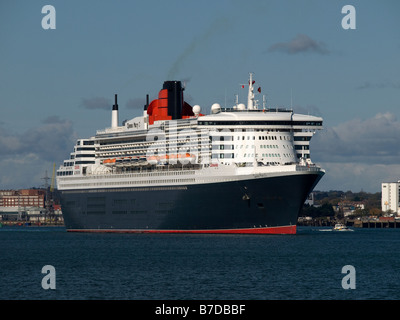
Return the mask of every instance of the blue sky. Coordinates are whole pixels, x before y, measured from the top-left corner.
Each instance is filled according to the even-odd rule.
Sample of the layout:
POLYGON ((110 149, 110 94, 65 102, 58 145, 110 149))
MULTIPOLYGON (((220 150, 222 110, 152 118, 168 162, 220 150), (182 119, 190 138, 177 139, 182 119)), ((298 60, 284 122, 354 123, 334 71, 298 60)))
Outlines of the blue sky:
POLYGON ((325 190, 331 189, 378 192, 381 182, 400 179, 400 8, 399 1, 255 1, 226 0, 208 1, 56 1, 11 1, 3 0, 0 4, 0 105, 3 114, 0 120, 0 189, 40 186, 46 169, 51 175, 52 165, 68 158, 76 138, 93 136, 96 130, 110 126, 110 111, 114 93, 118 93, 121 121, 141 114, 146 94, 155 97, 165 80, 184 80, 186 84, 185 98, 192 104, 199 104, 206 113, 214 102, 231 105, 237 92, 243 100, 247 94, 240 90, 239 84, 247 81, 249 72, 254 72, 257 84, 268 97, 268 106, 290 106, 292 92, 294 110, 324 117, 325 130, 317 134, 311 143, 312 160, 322 165, 328 171, 316 189, 325 190), (49 4, 56 8, 56 30, 44 30, 41 25, 43 6, 49 4), (342 29, 342 7, 349 4, 356 8, 356 30, 342 29))

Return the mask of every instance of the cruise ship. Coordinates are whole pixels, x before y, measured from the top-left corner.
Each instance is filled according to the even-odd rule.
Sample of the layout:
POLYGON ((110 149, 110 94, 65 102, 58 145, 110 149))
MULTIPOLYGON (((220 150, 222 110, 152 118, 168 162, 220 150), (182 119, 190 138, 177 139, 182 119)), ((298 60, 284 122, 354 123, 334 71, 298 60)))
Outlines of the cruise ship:
POLYGON ((73 232, 193 233, 291 234, 295 234, 298 215, 304 202, 326 171, 311 161, 309 144, 313 135, 322 128, 322 117, 298 114, 289 109, 267 108, 265 98, 259 106, 260 87, 256 90, 253 74, 249 74, 249 82, 241 87, 248 87, 247 105, 238 101, 230 108, 224 108, 218 103, 213 104, 207 115, 199 105, 190 106, 184 99, 182 81, 165 81, 156 99, 150 102, 147 94, 143 115, 119 123, 117 94, 111 112, 111 126, 97 132, 90 138, 78 139, 69 157, 57 170, 57 187, 61 194, 61 203, 66 229, 73 232))

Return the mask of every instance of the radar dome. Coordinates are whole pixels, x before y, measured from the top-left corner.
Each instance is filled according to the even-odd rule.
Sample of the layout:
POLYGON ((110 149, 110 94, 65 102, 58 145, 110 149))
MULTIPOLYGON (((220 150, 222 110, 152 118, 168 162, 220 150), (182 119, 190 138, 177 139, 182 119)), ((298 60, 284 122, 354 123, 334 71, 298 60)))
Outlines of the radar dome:
POLYGON ((200 114, 201 111, 201 107, 198 105, 194 105, 192 109, 193 113, 196 115, 200 114))
POLYGON ((244 104, 243 103, 239 103, 241 104, 238 104, 237 109, 240 110, 245 110, 246 108, 244 104))
POLYGON ((216 103, 214 103, 211 107, 211 113, 216 114, 214 113, 218 113, 221 111, 221 107, 220 104, 216 103))

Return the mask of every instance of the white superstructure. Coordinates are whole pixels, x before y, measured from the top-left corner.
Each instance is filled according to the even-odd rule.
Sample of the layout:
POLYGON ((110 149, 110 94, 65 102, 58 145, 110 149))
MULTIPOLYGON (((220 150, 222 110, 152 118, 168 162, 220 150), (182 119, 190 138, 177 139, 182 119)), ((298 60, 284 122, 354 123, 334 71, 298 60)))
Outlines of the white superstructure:
MULTIPOLYGON (((118 106, 116 97, 112 112, 112 127, 99 131, 91 138, 78 140, 69 159, 64 161, 57 171, 57 185, 59 190, 106 188, 140 187, 197 184, 248 179, 266 176, 275 176, 318 171, 323 170, 313 164, 310 157, 309 142, 316 130, 322 129, 322 118, 313 116, 296 114, 291 110, 258 108, 254 94, 254 79, 250 73, 247 107, 242 104, 237 104, 231 108, 223 108, 218 104, 214 104, 209 115, 201 114, 201 107, 194 105, 192 114, 176 119, 164 119, 154 111, 150 111, 153 104, 146 104, 144 115, 124 122, 122 126, 118 126, 118 106)), ((160 93, 159 110, 167 99, 160 93)))

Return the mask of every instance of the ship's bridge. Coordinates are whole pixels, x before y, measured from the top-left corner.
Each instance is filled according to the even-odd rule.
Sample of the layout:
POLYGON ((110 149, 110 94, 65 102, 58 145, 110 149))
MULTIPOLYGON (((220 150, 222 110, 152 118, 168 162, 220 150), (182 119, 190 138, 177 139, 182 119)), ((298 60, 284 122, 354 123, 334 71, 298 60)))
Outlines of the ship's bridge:
POLYGON ((198 121, 198 125, 202 126, 269 126, 287 128, 285 127, 290 126, 294 129, 308 129, 313 128, 322 129, 322 118, 313 116, 296 114, 291 111, 283 112, 263 112, 263 110, 255 110, 259 111, 254 113, 255 109, 250 112, 239 112, 235 111, 231 112, 222 112, 205 116, 199 117, 198 121))
POLYGON ((276 109, 274 111, 256 110, 219 110, 210 115, 204 116, 198 118, 198 126, 209 129, 212 137, 212 158, 218 158, 220 162, 228 163, 232 162, 249 164, 254 161, 266 164, 290 164, 296 162, 301 158, 306 159, 310 158, 309 142, 316 130, 322 129, 322 118, 313 116, 295 114, 290 110, 280 111, 276 109))

